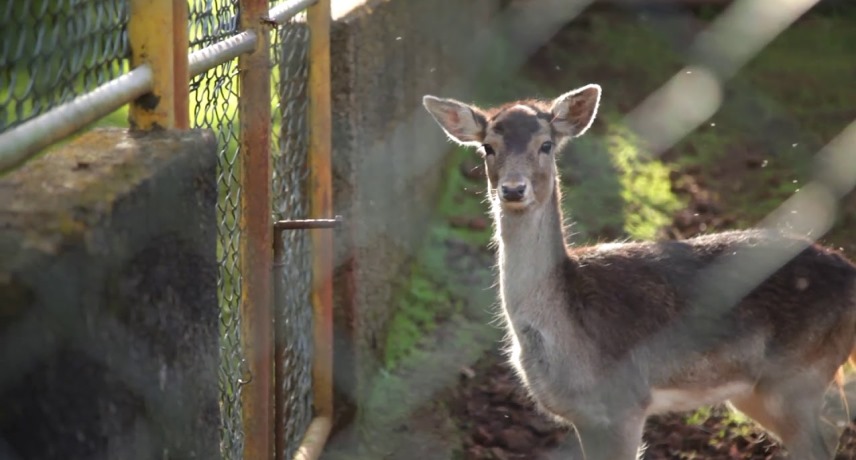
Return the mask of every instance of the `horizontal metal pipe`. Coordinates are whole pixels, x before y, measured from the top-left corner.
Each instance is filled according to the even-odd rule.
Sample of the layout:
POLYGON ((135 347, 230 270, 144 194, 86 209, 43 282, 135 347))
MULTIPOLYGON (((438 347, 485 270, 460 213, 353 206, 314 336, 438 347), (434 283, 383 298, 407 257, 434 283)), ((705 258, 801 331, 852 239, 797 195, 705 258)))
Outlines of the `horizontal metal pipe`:
MULTIPOLYGON (((90 124, 108 115, 122 106, 152 90, 153 78, 151 67, 144 65, 105 83, 93 90, 46 112, 0 134, 0 171, 7 170, 21 163, 45 148, 71 135, 90 124)), ((254 31, 246 31, 194 52, 189 57, 189 75, 194 77, 252 50, 257 44, 258 39, 254 31)), ((281 25, 318 0, 296 0, 273 7, 269 12, 269 20, 281 25)))
MULTIPOLYGON (((82 95, 67 103, 58 106, 5 132, 0 133, 0 171, 10 169, 52 144, 61 140, 118 109, 127 103, 151 91, 153 82, 153 75, 149 65, 143 65, 101 85, 90 92, 82 95)), ((239 34, 195 52, 189 56, 189 74, 195 76, 250 51, 256 46, 257 38, 254 32, 248 31, 239 34)))
POLYGON ((6 170, 24 161, 30 156, 51 145, 73 134, 79 130, 113 112, 126 103, 143 95, 151 90, 153 78, 151 67, 144 65, 103 84, 91 91, 0 134, 0 171, 6 170))
POLYGON ((192 78, 253 50, 257 43, 257 34, 253 31, 245 31, 192 53, 189 57, 189 73, 192 78))
POLYGON ((294 0, 278 5, 271 9, 268 16, 270 20, 280 25, 283 24, 309 6, 315 4, 319 0, 294 0))

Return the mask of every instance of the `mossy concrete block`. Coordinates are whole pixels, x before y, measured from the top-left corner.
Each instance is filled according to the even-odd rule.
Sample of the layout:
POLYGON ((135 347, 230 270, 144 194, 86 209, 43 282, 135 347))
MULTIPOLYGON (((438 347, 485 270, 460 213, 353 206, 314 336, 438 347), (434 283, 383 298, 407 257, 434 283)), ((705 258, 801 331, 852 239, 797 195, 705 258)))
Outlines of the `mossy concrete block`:
POLYGON ((421 105, 424 94, 451 96, 465 94, 458 85, 468 81, 472 64, 472 32, 487 24, 499 10, 499 1, 453 0, 368 0, 336 20, 331 30, 331 55, 333 114, 333 171, 335 212, 343 216, 346 224, 336 236, 336 315, 337 347, 335 353, 338 389, 356 401, 382 361, 388 325, 397 307, 394 303, 394 281, 407 272, 408 262, 426 235, 428 221, 436 206, 445 162, 452 147, 421 105))
POLYGON ((122 129, 98 129, 0 178, 0 440, 0 457, 27 459, 108 459, 219 458, 218 317, 216 243, 216 140, 209 131, 159 132, 139 136, 122 129))

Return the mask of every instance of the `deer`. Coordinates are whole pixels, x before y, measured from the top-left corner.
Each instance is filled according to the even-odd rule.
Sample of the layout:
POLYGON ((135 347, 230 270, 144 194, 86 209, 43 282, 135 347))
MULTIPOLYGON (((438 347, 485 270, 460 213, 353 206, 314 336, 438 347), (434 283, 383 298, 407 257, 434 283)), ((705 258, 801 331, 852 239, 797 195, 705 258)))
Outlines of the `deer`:
POLYGON ((423 106, 452 142, 476 149, 484 161, 498 272, 499 314, 507 334, 507 359, 536 406, 555 421, 574 427, 579 457, 589 460, 642 459, 644 426, 650 415, 691 410, 722 403, 750 418, 784 447, 790 457, 802 460, 831 460, 841 431, 822 419, 823 398, 856 348, 856 266, 840 252, 784 230, 759 227, 705 234, 681 240, 626 241, 580 246, 568 245, 556 156, 591 128, 600 105, 602 88, 589 83, 551 100, 525 99, 486 109, 454 99, 424 95, 423 106), (770 273, 758 274, 750 262, 776 260, 789 253, 770 273))

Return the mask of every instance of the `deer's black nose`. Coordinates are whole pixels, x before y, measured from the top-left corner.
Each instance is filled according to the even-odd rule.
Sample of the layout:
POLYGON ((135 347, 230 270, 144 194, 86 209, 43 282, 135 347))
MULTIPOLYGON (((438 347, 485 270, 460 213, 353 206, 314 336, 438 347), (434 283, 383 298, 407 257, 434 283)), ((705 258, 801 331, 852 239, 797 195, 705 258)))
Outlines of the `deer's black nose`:
POLYGON ((507 201, 521 201, 524 196, 526 188, 526 183, 514 183, 516 184, 501 185, 501 194, 503 199, 507 201))

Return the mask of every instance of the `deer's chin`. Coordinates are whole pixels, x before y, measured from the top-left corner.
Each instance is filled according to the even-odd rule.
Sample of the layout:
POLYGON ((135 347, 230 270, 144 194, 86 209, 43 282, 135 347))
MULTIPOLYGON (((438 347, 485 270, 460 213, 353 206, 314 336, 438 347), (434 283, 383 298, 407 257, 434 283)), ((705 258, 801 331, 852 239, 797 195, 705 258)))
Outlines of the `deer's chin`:
POLYGON ((508 201, 500 199, 500 206, 502 210, 510 212, 516 212, 518 213, 526 211, 534 205, 534 199, 530 198, 525 199, 520 201, 508 201))

